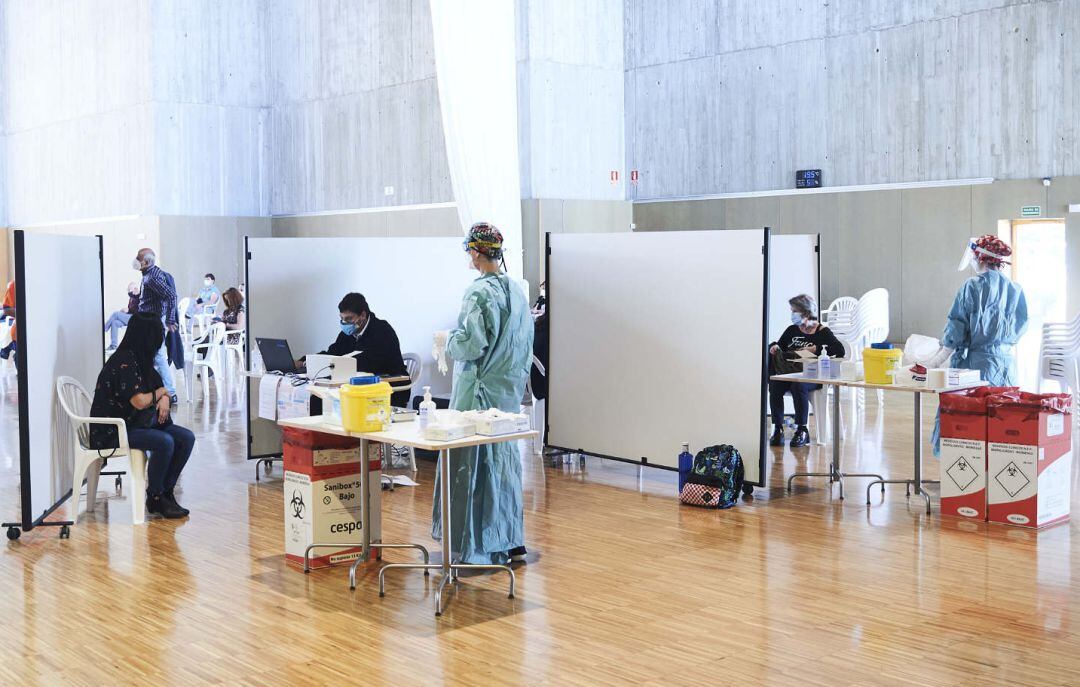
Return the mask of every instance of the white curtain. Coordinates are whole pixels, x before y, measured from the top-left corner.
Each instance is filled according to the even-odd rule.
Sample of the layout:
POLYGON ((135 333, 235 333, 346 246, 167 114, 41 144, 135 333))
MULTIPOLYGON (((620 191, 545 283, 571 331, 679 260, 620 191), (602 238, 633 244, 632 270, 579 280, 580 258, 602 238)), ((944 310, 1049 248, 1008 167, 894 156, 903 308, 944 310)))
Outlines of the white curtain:
POLYGON ((506 265, 510 276, 522 277, 522 242, 518 139, 515 3, 511 0, 430 0, 434 38, 434 49, 442 120, 450 174, 460 221, 465 232, 475 221, 487 221, 497 226, 504 236, 506 265))

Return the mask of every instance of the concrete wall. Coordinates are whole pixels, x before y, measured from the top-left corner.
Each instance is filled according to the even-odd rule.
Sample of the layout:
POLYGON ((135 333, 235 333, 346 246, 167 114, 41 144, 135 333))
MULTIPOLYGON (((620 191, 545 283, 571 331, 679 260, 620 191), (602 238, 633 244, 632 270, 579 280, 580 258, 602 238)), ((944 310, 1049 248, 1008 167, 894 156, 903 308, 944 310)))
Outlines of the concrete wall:
POLYGON ((689 229, 731 229, 769 226, 780 234, 820 233, 821 237, 822 308, 838 296, 859 296, 870 288, 885 287, 890 291, 890 340, 901 342, 912 333, 940 336, 945 316, 959 286, 968 275, 955 271, 966 239, 972 236, 997 232, 998 219, 1019 219, 1022 205, 1041 205, 1044 217, 1067 219, 1067 306, 1070 316, 1080 311, 1080 215, 1067 213, 1068 205, 1080 201, 1080 177, 1058 178, 1048 190, 1039 179, 1003 181, 982 185, 839 193, 795 194, 749 198, 633 204, 633 216, 638 230, 689 229))
POLYGON ((270 219, 263 217, 226 217, 160 216, 160 265, 174 276, 179 296, 194 296, 201 287, 205 273, 213 273, 221 292, 230 287, 236 287, 244 281, 244 258, 243 245, 245 236, 264 237, 271 235, 270 219))
POLYGON ((518 59, 519 141, 523 198, 618 200, 625 199, 625 174, 615 185, 609 181, 612 169, 622 173, 625 157, 623 35, 623 0, 518 0, 518 59))
POLYGON ((152 7, 152 53, 154 186, 153 209, 157 214, 258 216, 269 214, 270 176, 269 172, 270 52, 269 0, 154 0, 152 7))
POLYGON ((2 116, 6 133, 7 220, 17 225, 148 212, 153 204, 153 115, 150 58, 151 15, 149 3, 142 0, 111 0, 102 4, 68 0, 10 0, 4 4, 0 37, 5 57, 2 116))
POLYGON ((939 2, 764 0, 626 0, 626 70, 627 167, 643 170, 634 198, 657 198, 793 187, 796 168, 821 168, 828 186, 986 177, 1017 179, 1080 174, 1080 58, 1075 47, 1080 34, 1080 0, 948 0, 939 2))
POLYGON ((271 210, 274 215, 453 201, 439 111, 428 1, 422 0, 273 0, 271 14, 271 52, 273 175, 271 210), (394 187, 393 196, 383 194, 386 186, 394 187))

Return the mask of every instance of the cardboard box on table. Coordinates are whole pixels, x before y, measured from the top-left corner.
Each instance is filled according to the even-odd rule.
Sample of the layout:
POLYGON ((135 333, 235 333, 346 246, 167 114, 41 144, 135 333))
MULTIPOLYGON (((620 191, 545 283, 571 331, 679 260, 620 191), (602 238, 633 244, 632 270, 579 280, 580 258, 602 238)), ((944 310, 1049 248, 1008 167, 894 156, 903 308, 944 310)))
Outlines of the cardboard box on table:
POLYGON ((990 396, 1018 390, 1014 387, 978 387, 940 395, 940 486, 941 500, 940 511, 942 515, 973 520, 987 520, 987 403, 990 396))
POLYGON ((1070 511, 1070 485, 1072 458, 1072 434, 1071 397, 1066 394, 1035 394, 1015 392, 992 397, 988 403, 987 437, 988 441, 988 515, 991 522, 1037 528, 1068 520, 1070 511))
POLYGON ((362 547, 349 545, 361 542, 364 526, 369 527, 371 542, 381 538, 381 487, 379 478, 382 456, 382 444, 369 443, 368 467, 372 478, 368 480, 371 508, 369 523, 362 523, 360 497, 360 440, 293 428, 283 428, 285 545, 287 561, 302 565, 306 547, 313 543, 342 545, 338 547, 313 549, 309 566, 317 568, 354 560, 360 556, 362 547))

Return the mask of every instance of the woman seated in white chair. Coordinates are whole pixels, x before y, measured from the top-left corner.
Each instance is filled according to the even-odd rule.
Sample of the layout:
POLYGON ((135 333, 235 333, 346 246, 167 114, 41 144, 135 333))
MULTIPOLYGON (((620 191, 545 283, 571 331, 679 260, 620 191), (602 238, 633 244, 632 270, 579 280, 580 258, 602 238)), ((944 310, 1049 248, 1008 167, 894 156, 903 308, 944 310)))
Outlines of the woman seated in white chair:
MULTIPOLYGON (((91 417, 123 418, 127 427, 128 441, 131 448, 143 450, 148 455, 146 512, 172 519, 185 517, 190 512, 175 501, 174 487, 193 449, 194 436, 191 431, 172 422, 170 411, 170 398, 152 361, 163 343, 164 331, 161 319, 150 313, 136 313, 130 319, 125 334, 116 351, 105 364, 98 378, 90 413, 91 417)), ((90 446, 106 457, 108 449, 118 447, 117 427, 98 424, 90 427, 90 446)))
MULTIPOLYGON (((779 341, 770 344, 769 351, 771 356, 778 351, 794 354, 802 349, 819 356, 824 346, 830 358, 843 358, 846 352, 843 345, 828 328, 819 323, 815 301, 810 295, 802 294, 789 299, 792 324, 783 333, 779 341)), ((789 392, 793 399, 795 419, 797 428, 790 442, 792 449, 809 445, 809 433, 807 428, 811 393, 821 387, 816 385, 797 382, 769 381, 770 410, 774 431, 770 439, 770 446, 782 446, 784 442, 783 420, 785 415, 784 395, 789 392)))

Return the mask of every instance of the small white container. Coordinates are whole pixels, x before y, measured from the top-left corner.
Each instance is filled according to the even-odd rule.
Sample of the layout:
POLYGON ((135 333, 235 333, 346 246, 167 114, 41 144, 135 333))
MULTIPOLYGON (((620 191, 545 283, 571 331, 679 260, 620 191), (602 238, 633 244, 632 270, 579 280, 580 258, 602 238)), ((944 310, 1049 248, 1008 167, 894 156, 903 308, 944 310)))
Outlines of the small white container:
POLYGON ((864 374, 862 364, 856 361, 843 361, 840 366, 841 376, 841 380, 855 382, 864 380, 864 374))
POLYGON ((451 441, 471 436, 477 433, 475 425, 469 424, 453 425, 430 425, 422 430, 424 437, 429 440, 436 441, 451 441))

